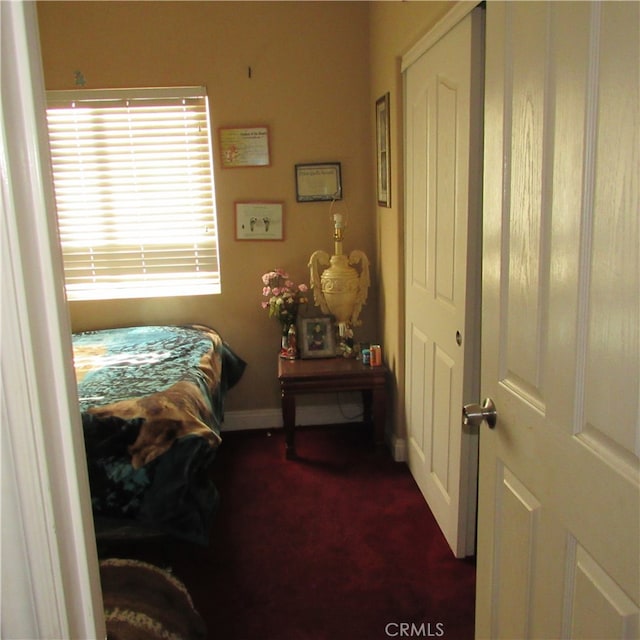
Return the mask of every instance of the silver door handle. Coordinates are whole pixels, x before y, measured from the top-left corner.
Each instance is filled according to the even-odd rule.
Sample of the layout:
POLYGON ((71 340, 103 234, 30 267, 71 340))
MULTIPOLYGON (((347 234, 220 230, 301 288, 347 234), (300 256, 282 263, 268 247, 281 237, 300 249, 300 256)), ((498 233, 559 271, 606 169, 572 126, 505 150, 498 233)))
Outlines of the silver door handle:
POLYGON ((493 429, 496 425, 497 419, 497 413, 495 405, 491 398, 486 398, 481 406, 477 404, 468 404, 463 407, 463 414, 464 424, 474 427, 479 427, 483 420, 486 420, 488 426, 493 429))

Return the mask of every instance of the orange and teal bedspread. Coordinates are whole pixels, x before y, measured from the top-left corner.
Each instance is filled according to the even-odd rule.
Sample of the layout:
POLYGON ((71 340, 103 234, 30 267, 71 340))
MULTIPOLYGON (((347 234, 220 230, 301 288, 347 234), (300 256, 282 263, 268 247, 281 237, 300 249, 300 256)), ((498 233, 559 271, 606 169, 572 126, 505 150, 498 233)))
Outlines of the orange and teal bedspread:
POLYGON ((93 510, 98 534, 121 523, 130 528, 132 521, 142 529, 172 534, 181 538, 206 544, 217 503, 217 492, 209 473, 221 436, 225 395, 240 379, 246 365, 213 329, 199 325, 182 326, 147 326, 84 332, 73 335, 74 362, 83 424, 93 510))

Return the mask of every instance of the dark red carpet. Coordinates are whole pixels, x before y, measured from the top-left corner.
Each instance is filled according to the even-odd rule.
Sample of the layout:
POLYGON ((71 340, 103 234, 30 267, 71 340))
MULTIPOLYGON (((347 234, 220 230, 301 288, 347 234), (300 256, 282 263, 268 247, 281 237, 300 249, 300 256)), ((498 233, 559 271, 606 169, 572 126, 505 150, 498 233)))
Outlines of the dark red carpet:
POLYGON ((285 461, 283 431, 226 433, 216 462, 215 481, 222 499, 208 549, 177 543, 147 543, 136 552, 139 557, 170 567, 185 582, 213 640, 349 640, 412 637, 440 637, 448 639, 473 639, 475 567, 472 561, 455 560, 405 464, 393 462, 387 452, 377 454, 370 445, 370 434, 362 428, 351 426, 300 430, 297 437, 298 461, 285 461))

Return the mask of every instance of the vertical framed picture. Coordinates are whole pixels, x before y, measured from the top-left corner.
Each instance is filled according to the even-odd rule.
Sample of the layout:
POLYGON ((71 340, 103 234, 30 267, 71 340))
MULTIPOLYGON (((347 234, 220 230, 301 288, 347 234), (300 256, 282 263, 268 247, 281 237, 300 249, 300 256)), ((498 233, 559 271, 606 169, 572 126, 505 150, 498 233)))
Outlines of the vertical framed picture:
POLYGON ((376 101, 376 145, 377 167, 377 196, 378 204, 385 207, 391 207, 390 160, 390 120, 389 116, 390 104, 390 95, 388 92, 376 101))
POLYGON ((302 359, 312 358, 335 357, 336 353, 335 337, 334 333, 333 322, 330 317, 317 317, 313 318, 303 318, 298 321, 298 343, 302 359))

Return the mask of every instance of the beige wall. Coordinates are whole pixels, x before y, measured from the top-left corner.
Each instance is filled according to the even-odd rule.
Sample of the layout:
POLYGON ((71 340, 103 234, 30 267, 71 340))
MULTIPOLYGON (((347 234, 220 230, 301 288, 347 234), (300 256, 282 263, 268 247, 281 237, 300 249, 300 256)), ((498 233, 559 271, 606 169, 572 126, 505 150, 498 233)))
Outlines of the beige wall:
POLYGON ((344 250, 363 249, 372 260, 372 288, 357 338, 382 342, 386 359, 394 373, 394 428, 404 431, 399 399, 402 387, 402 237, 401 56, 455 3, 441 2, 46 2, 38 3, 46 89, 73 89, 76 71, 81 71, 89 88, 141 86, 207 85, 210 96, 214 134, 220 126, 265 124, 271 128, 271 168, 215 170, 223 285, 223 294, 216 296, 71 304, 70 311, 74 330, 148 323, 201 322, 215 326, 249 364, 245 377, 229 397, 228 410, 274 408, 280 406, 275 367, 279 328, 261 308, 261 273, 278 266, 289 270, 295 280, 308 282, 307 261, 314 249, 332 250, 328 204, 295 202, 294 164, 301 162, 341 161, 344 191, 350 222, 344 250), (282 200, 285 204, 285 240, 281 242, 238 242, 234 240, 233 202, 245 199, 282 200), (375 195, 374 105, 376 98, 389 90, 391 96, 392 208, 377 207, 375 195))
POLYGON ((265 124, 270 128, 272 166, 265 168, 215 170, 223 292, 218 296, 71 304, 73 330, 147 323, 201 322, 214 326, 249 364, 242 382, 229 396, 228 410, 280 407, 276 373, 279 327, 261 308, 261 274, 276 267, 286 268, 297 282, 308 282, 307 262, 314 249, 333 250, 328 203, 295 203, 294 165, 300 162, 341 161, 345 199, 350 218, 344 250, 363 249, 373 261, 373 285, 360 336, 364 339, 376 339, 377 284, 375 246, 375 195, 370 168, 370 126, 367 2, 41 2, 38 6, 46 89, 73 89, 75 70, 83 72, 87 88, 183 85, 206 85, 209 91, 214 132, 219 126, 265 124), (281 242, 237 242, 234 238, 234 201, 248 199, 280 200, 285 203, 285 240, 281 242))

